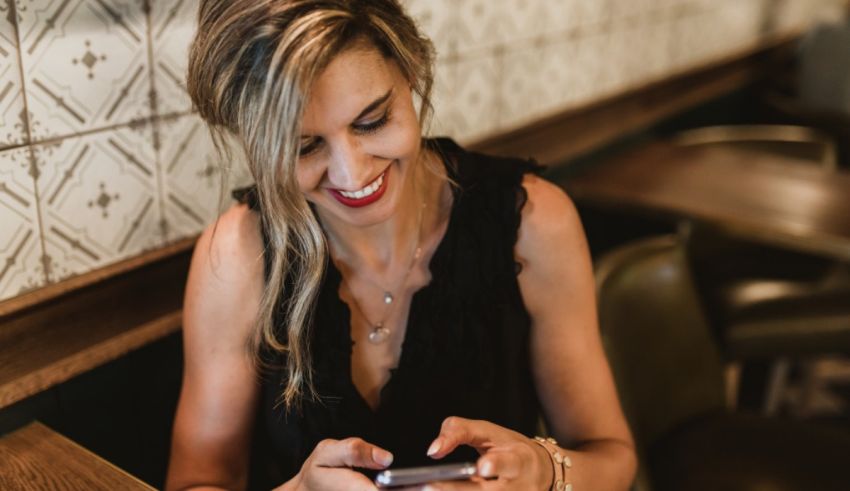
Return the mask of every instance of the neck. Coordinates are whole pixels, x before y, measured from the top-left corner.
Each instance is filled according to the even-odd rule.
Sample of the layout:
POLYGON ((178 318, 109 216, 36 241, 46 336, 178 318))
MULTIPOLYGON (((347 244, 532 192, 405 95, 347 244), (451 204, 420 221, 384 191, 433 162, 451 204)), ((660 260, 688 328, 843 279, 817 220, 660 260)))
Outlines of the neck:
MULTIPOLYGON (((356 227, 337 221, 324 221, 329 240, 332 254, 338 266, 348 270, 362 272, 368 270, 380 278, 393 275, 409 267, 414 250, 421 246, 427 235, 427 231, 433 227, 439 215, 443 179, 430 173, 421 161, 407 177, 402 195, 409 198, 400 201, 393 216, 384 222, 367 227, 356 227)), ((433 158, 423 150, 422 159, 433 158)))

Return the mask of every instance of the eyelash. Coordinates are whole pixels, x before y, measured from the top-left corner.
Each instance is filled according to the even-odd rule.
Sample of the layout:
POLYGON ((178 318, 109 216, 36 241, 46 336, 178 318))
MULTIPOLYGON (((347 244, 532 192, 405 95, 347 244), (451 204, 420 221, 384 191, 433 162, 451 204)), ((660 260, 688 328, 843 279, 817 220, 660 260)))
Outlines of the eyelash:
MULTIPOLYGON (((390 112, 388 109, 377 121, 359 125, 354 125, 355 130, 363 134, 371 134, 375 133, 385 126, 389 122, 390 116, 390 112)), ((320 141, 313 141, 301 147, 300 157, 305 157, 312 154, 318 149, 320 141)))
POLYGON ((389 120, 391 112, 387 111, 377 120, 370 123, 359 125, 355 125, 355 129, 356 129, 362 133, 369 134, 373 133, 377 131, 386 125, 389 120))

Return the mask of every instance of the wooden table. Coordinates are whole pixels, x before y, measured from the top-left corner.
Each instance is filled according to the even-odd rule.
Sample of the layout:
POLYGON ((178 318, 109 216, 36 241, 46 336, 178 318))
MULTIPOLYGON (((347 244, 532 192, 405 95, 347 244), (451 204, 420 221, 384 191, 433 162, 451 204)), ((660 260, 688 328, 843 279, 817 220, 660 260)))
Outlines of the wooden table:
POLYGON ((5 491, 44 490, 102 490, 106 491, 125 490, 152 490, 155 489, 43 425, 36 422, 0 438, 0 489, 5 491))
POLYGON ((727 147, 685 147, 662 141, 648 144, 632 149, 569 178, 563 185, 575 202, 647 212, 678 218, 702 220, 748 237, 809 252, 850 260, 850 172, 829 172, 812 163, 782 156, 768 155, 727 147))

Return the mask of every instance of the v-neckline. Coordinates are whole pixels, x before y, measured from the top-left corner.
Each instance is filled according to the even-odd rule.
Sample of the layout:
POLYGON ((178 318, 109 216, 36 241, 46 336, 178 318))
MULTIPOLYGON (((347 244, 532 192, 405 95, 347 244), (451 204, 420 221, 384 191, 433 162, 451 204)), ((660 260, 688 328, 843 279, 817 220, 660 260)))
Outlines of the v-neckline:
MULTIPOLYGON (((366 398, 358 389, 353 380, 352 364, 352 352, 355 342, 352 336, 351 311, 349 305, 338 295, 343 275, 332 261, 328 260, 328 272, 332 274, 333 281, 328 282, 329 292, 339 313, 338 319, 346 326, 340 330, 340 335, 347 335, 349 346, 346 359, 342 361, 345 368, 345 388, 363 409, 373 416, 378 415, 385 406, 385 398, 388 388, 398 380, 398 375, 404 367, 410 351, 410 342, 416 335, 411 336, 412 331, 422 328, 418 326, 422 322, 416 322, 424 294, 431 290, 439 280, 435 274, 435 265, 440 264, 453 234, 461 191, 450 184, 452 199, 449 213, 448 222, 431 257, 428 262, 428 270, 431 280, 412 294, 406 321, 406 327, 397 366, 389 370, 389 378, 379 390, 377 406, 373 409, 366 398)), ((443 161, 450 183, 458 179, 457 171, 443 161)))

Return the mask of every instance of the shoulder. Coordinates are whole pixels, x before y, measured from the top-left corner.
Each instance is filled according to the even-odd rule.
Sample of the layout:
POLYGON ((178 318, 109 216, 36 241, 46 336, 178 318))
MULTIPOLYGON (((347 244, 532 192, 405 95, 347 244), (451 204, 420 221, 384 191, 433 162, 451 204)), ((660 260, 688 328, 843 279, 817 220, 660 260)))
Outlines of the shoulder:
POLYGON ((550 182, 533 174, 524 174, 522 186, 528 197, 522 209, 516 248, 517 255, 524 261, 540 261, 547 257, 570 253, 586 247, 584 232, 578 212, 573 202, 561 188, 550 182))
POLYGON ((208 226, 199 239, 198 245, 206 245, 216 261, 216 265, 226 267, 231 262, 227 261, 219 263, 221 259, 252 260, 262 254, 263 246, 260 228, 260 215, 247 204, 243 203, 237 203, 224 212, 217 220, 208 226))
MULTIPOLYGON (((570 198, 556 185, 534 175, 526 175, 522 183, 527 195, 527 200, 521 212, 521 221, 514 250, 515 259, 522 267, 518 279, 526 306, 533 317, 546 316, 557 310, 553 305, 565 306, 563 294, 569 294, 570 298, 591 302, 593 291, 592 266, 587 242, 578 212, 570 198)), ((573 305, 572 310, 582 310, 584 305, 573 305)))
POLYGON ((259 215, 244 204, 239 204, 232 207, 202 233, 195 247, 187 285, 184 315, 184 327, 191 332, 226 331, 228 339, 231 335, 243 338, 249 334, 263 290, 263 248, 259 215))

